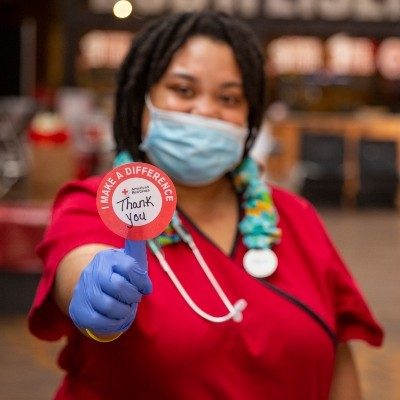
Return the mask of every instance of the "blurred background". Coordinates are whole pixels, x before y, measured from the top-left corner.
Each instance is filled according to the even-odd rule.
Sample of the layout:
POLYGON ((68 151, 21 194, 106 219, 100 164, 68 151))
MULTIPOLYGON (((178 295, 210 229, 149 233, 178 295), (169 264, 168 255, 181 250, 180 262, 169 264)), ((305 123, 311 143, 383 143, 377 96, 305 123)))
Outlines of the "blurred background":
POLYGON ((57 353, 64 343, 44 343, 30 336, 26 327, 26 317, 41 271, 41 265, 34 252, 48 221, 52 201, 57 190, 66 181, 101 173, 110 168, 113 156, 112 128, 113 96, 116 70, 136 32, 148 21, 165 13, 212 8, 236 15, 250 24, 259 37, 267 57, 265 69, 269 102, 265 120, 252 154, 263 170, 266 180, 299 193, 307 198, 318 208, 334 240, 387 334, 384 348, 374 350, 362 343, 354 343, 354 349, 366 400, 400 400, 400 340, 399 311, 400 255, 399 180, 400 104, 400 0, 137 0, 125 1, 103 0, 37 0, 29 2, 20 0, 0 0, 0 164, 0 399, 50 399, 62 373, 56 366, 57 353))

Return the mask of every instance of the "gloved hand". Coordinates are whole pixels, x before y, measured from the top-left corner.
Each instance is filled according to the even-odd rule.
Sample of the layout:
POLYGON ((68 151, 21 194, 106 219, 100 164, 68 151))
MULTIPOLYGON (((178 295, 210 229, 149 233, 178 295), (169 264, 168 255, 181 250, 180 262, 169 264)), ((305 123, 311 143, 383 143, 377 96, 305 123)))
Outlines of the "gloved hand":
POLYGON ((132 323, 136 315, 138 305, 143 294, 151 293, 152 285, 147 272, 147 261, 144 241, 138 242, 127 241, 126 249, 112 249, 99 252, 83 271, 73 293, 69 308, 69 313, 75 325, 81 329, 88 329, 94 332, 107 334, 125 331, 132 323))

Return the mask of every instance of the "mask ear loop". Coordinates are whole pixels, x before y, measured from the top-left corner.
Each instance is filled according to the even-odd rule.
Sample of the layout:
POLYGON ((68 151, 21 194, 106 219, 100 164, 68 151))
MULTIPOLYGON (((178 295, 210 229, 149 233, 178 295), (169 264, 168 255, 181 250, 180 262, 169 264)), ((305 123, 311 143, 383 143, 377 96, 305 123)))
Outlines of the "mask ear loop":
POLYGON ((150 96, 148 92, 145 96, 145 104, 151 114, 155 109, 155 107, 152 102, 150 96))
MULTIPOLYGON (((218 317, 210 315, 197 306, 188 293, 184 288, 166 260, 161 250, 153 239, 148 241, 148 242, 153 254, 155 254, 163 269, 168 275, 181 295, 194 312, 195 312, 203 318, 211 322, 217 323, 221 323, 232 319, 236 322, 241 322, 243 318, 242 311, 246 308, 247 303, 244 299, 240 299, 233 304, 230 302, 207 266, 205 271, 201 261, 203 257, 198 258, 195 253, 196 259, 197 259, 211 283, 230 312, 223 316, 218 317)), ((182 240, 186 241, 183 237, 182 240)))

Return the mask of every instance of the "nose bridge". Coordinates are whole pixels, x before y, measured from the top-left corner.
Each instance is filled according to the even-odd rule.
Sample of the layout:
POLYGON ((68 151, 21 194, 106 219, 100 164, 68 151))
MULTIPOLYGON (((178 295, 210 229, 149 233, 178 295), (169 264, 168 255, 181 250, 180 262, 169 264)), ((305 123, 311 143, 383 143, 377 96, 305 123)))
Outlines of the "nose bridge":
POLYGON ((208 117, 219 118, 220 114, 219 105, 216 98, 210 93, 203 93, 197 98, 193 108, 192 113, 208 117))

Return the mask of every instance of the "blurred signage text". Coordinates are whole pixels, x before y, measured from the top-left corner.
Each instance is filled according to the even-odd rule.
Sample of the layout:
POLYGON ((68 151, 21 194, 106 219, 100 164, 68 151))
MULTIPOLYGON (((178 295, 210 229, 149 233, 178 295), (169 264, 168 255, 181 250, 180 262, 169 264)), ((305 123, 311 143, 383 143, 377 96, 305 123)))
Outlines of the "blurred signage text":
MULTIPOLYGON (((248 18, 287 19, 300 19, 309 20, 318 19, 331 21, 350 20, 366 22, 400 21, 400 0, 394 0, 190 0, 131 0, 133 7, 133 14, 147 16, 159 15, 168 12, 178 12, 202 10, 208 8, 218 10, 248 18)), ((93 12, 104 13, 111 13, 115 0, 89 0, 89 7, 93 12)))
POLYGON ((371 76, 378 73, 387 80, 400 80, 400 38, 394 37, 388 37, 378 44, 366 37, 353 37, 342 33, 338 33, 325 40, 316 37, 306 36, 282 36, 271 41, 267 46, 269 69, 271 73, 279 75, 310 75, 325 71, 338 76, 371 76))

